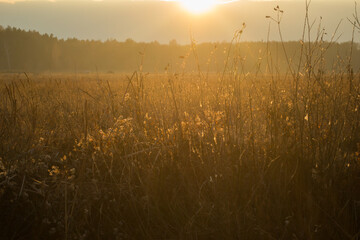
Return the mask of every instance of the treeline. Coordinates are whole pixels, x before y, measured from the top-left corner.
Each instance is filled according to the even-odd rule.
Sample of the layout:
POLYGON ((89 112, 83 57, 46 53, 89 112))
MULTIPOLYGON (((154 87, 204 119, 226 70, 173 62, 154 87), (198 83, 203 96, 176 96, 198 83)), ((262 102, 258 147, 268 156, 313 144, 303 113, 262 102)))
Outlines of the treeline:
MULTIPOLYGON (((136 42, 131 39, 121 42, 114 40, 101 41, 89 40, 79 40, 74 38, 66 39, 59 39, 51 34, 41 34, 35 31, 27 31, 10 27, 4 28, 0 26, 0 72, 17 72, 21 71, 38 72, 48 71, 61 72, 126 72, 133 71, 141 67, 144 71, 153 72, 164 72, 164 69, 169 69, 174 72, 189 71, 197 71, 199 66, 201 71, 221 72, 225 65, 237 64, 237 70, 247 72, 286 72, 288 68, 288 62, 285 56, 281 42, 243 42, 232 44, 224 42, 180 45, 174 39, 167 44, 161 44, 155 41, 150 43, 136 42)), ((327 70, 345 69, 351 59, 352 67, 356 70, 360 68, 360 49, 358 43, 352 48, 350 42, 344 43, 337 43, 321 42, 316 46, 311 47, 311 56, 321 62, 322 67, 327 70)), ((294 67, 298 64, 302 44, 297 41, 284 43, 289 61, 294 67)), ((308 46, 304 46, 302 51, 309 51, 308 46)))

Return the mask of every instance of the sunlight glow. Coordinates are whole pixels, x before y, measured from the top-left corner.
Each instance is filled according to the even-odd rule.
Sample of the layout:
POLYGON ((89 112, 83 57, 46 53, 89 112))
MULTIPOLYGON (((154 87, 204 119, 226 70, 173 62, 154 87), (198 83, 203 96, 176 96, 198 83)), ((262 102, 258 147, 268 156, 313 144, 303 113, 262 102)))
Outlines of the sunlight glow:
POLYGON ((207 12, 214 8, 218 3, 218 1, 214 0, 179 0, 179 1, 184 9, 185 8, 188 11, 194 14, 199 14, 207 12))

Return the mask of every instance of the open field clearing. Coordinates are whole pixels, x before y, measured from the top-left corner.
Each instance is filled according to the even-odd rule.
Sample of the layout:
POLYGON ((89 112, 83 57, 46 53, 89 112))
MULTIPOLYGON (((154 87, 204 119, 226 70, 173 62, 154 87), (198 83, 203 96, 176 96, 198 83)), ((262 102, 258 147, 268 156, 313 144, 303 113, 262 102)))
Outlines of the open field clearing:
POLYGON ((0 24, 14 23, 12 27, 0 27, 0 239, 77 239, 229 239, 360 240, 360 45, 359 41, 360 22, 356 3, 352 8, 346 0, 320 1, 314 5, 314 13, 332 17, 330 23, 321 17, 311 18, 310 0, 305 0, 303 16, 298 18, 300 2, 288 1, 283 9, 274 1, 182 0, 160 1, 81 1, 19 2, 12 0, 1 4, 0 24), (43 30, 36 32, 28 28, 40 26, 65 34, 63 38, 43 30), (347 16, 334 25, 337 16, 347 16), (4 7, 18 14, 6 14, 4 7), (269 29, 263 34, 259 33, 265 28, 269 29), (247 36, 248 25, 252 29, 247 36))
POLYGON ((360 80, 359 75, 345 72, 304 74, 294 77, 277 74, 261 75, 226 72, 217 74, 185 73, 146 74, 139 71, 127 74, 1 74, 0 82, 0 237, 6 239, 25 239, 29 238, 48 239, 159 239, 210 239, 232 238, 238 239, 358 239, 360 226, 360 80))

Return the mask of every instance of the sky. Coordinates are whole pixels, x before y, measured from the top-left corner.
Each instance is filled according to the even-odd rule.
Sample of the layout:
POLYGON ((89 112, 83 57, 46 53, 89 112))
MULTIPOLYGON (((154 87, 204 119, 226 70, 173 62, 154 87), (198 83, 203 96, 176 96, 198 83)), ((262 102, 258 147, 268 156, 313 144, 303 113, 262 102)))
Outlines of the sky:
MULTIPOLYGON (((216 6, 211 11, 201 14, 193 14, 185 9, 177 2, 171 1, 167 2, 163 1, 145 0, 141 1, 113 0, 94 1, 90 0, 60 0, 56 1, 18 1, 10 3, 0 1, 0 26, 9 26, 51 34, 64 39, 73 37, 83 39, 101 40, 114 39, 123 41, 129 38, 139 42, 148 42, 157 41, 161 43, 167 43, 174 38, 183 45, 190 42, 190 31, 198 42, 230 41, 235 31, 241 27, 244 21, 247 26, 243 35, 243 41, 266 41, 270 20, 264 17, 268 15, 275 16, 273 8, 278 5, 284 10, 284 14, 281 25, 284 39, 297 41, 301 38, 305 12, 305 1, 301 0, 275 1, 252 1, 242 0, 216 6)), ((310 6, 310 20, 316 22, 314 26, 318 26, 320 17, 322 17, 322 24, 328 34, 326 38, 330 39, 338 23, 342 20, 338 33, 340 42, 350 41, 352 33, 352 27, 347 18, 351 18, 354 11, 354 0, 313 0, 310 6)), ((278 40, 276 24, 270 23, 270 40, 278 40)))

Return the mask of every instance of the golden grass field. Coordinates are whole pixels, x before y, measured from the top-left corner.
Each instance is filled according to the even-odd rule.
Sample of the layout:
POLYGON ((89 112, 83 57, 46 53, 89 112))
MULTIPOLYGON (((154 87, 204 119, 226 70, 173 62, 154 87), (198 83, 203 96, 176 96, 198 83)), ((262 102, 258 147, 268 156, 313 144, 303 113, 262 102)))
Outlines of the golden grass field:
POLYGON ((301 74, 295 78, 279 74, 260 75, 231 72, 202 74, 194 73, 175 73, 149 74, 138 71, 127 74, 1 74, 0 79, 0 205, 1 237, 5 239, 242 239, 359 239, 360 215, 360 114, 359 75, 344 72, 301 74))
MULTIPOLYGON (((193 38, 188 56, 181 58, 184 67, 188 58, 193 58, 192 71, 177 71, 169 65, 162 73, 146 73, 141 66, 133 73, 112 74, 44 73, 0 73, 0 239, 305 239, 360 239, 360 75, 353 65, 354 38, 348 46, 349 57, 337 56, 330 70, 324 56, 335 41, 324 42, 325 31, 320 26, 314 42, 309 35, 313 27, 308 16, 308 0, 306 12, 303 36, 297 54, 290 56, 283 41, 280 27, 283 11, 278 7, 274 8, 275 17, 266 17, 277 24, 280 38, 279 49, 274 54, 267 47, 262 66, 260 57, 256 72, 246 72, 244 66, 245 58, 241 56, 240 37, 246 25, 234 34, 234 38, 226 51, 223 69, 216 72, 204 71, 193 38), (284 57, 284 64, 276 61, 281 52, 284 57)), ((360 29, 360 20, 355 13, 354 30, 360 29)))

